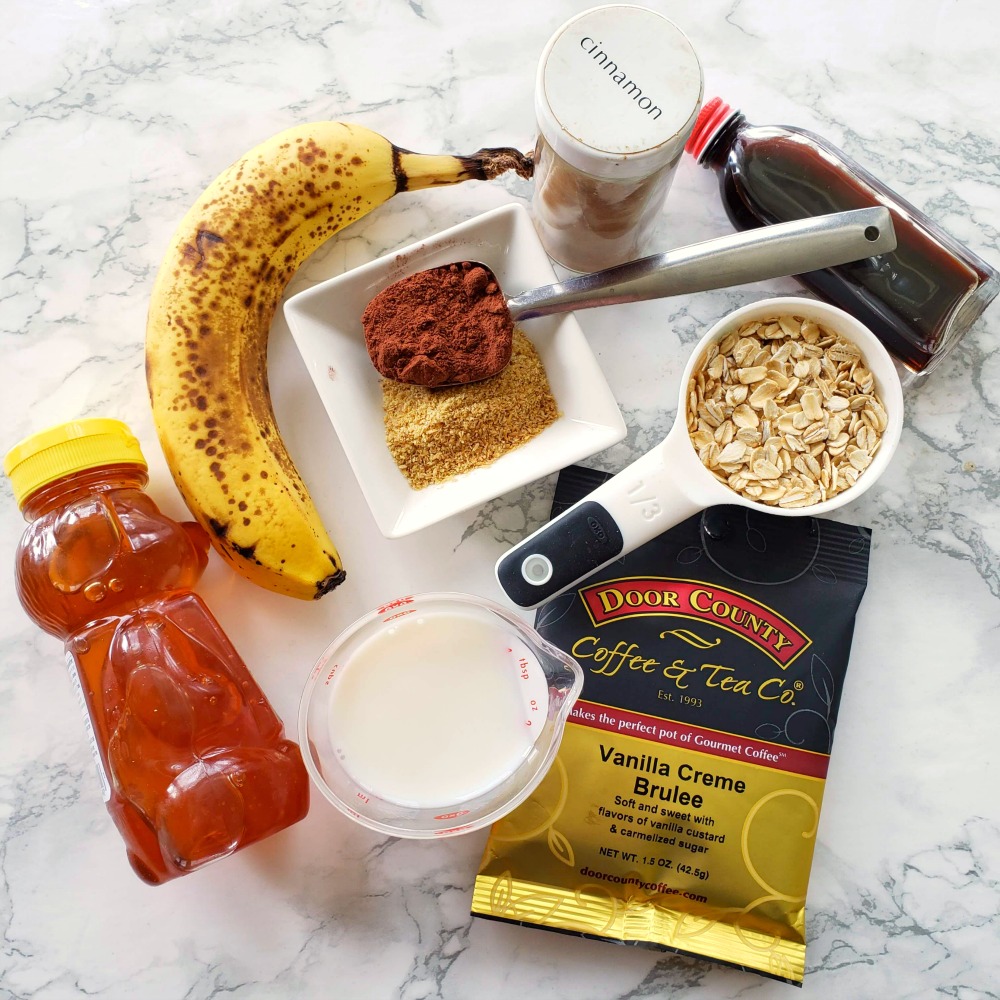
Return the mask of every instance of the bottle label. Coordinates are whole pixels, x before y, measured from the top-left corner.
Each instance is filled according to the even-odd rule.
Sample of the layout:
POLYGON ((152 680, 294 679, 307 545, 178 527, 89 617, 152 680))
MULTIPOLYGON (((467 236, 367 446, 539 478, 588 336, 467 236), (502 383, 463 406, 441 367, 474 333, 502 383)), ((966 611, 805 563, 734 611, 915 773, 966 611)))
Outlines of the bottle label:
POLYGON ((76 663, 71 653, 67 652, 66 657, 66 662, 71 684, 75 692, 83 715, 85 728, 89 743, 96 765, 98 776, 102 789, 103 800, 106 804, 111 799, 111 788, 100 751, 94 727, 76 663))

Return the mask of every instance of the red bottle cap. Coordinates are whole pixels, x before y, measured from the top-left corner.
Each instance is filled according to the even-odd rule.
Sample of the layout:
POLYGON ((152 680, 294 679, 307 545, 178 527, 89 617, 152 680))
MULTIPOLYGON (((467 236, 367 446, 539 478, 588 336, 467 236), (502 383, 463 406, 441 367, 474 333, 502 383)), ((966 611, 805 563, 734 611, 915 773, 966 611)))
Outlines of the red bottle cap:
POLYGON ((699 160, 707 147, 721 128, 736 111, 718 97, 714 97, 704 104, 696 119, 689 138, 685 146, 685 151, 699 160))

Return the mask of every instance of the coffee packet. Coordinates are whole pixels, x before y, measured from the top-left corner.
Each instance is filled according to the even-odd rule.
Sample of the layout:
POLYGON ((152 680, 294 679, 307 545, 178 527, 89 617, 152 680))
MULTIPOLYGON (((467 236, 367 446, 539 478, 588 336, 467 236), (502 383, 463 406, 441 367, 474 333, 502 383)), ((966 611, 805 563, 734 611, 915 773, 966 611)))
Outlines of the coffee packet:
MULTIPOLYGON (((788 518, 732 505, 708 509, 679 524, 539 609, 535 625, 544 638, 575 656, 587 676, 553 768, 529 800, 492 827, 473 894, 473 915, 630 944, 644 944, 706 958, 801 986, 805 965, 805 899, 832 743, 857 612, 867 581, 871 534, 864 528, 813 517, 788 518)), ((608 477, 592 470, 572 466, 560 474, 551 514, 556 515, 608 477)))

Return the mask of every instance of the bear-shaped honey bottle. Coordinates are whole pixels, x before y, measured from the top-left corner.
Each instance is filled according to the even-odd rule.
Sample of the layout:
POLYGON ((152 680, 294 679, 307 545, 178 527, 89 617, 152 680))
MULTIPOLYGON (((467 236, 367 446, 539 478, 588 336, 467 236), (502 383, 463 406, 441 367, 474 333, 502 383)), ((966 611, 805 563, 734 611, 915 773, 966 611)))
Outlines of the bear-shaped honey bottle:
POLYGON ((129 862, 142 879, 155 885, 192 871, 303 819, 309 804, 308 779, 297 744, 284 738, 281 722, 211 612, 192 589, 207 565, 209 542, 204 530, 194 522, 179 523, 161 513, 144 491, 148 471, 138 443, 125 425, 115 420, 89 419, 58 426, 34 435, 10 451, 3 464, 28 525, 16 553, 16 584, 22 605, 39 627, 63 640, 71 678, 84 705, 107 808, 126 843, 129 862))

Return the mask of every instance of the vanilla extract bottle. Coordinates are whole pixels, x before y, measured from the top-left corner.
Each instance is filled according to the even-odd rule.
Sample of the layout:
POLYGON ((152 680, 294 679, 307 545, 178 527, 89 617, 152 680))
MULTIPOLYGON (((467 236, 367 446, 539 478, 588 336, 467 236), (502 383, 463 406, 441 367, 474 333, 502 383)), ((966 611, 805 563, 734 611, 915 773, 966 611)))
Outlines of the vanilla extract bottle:
POLYGON ((718 172, 722 198, 728 217, 738 230, 881 204, 891 210, 897 241, 896 251, 797 276, 799 280, 822 298, 850 312, 870 328, 912 376, 927 374, 948 354, 1000 290, 1000 274, 840 150, 812 132, 788 126, 756 126, 718 98, 713 98, 702 108, 685 149, 705 167, 718 172))

